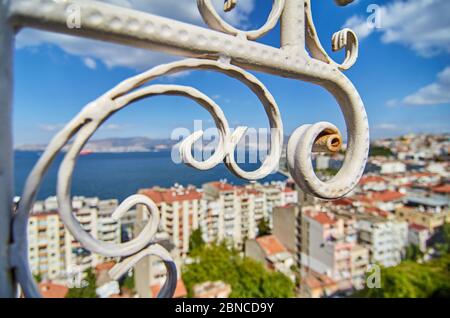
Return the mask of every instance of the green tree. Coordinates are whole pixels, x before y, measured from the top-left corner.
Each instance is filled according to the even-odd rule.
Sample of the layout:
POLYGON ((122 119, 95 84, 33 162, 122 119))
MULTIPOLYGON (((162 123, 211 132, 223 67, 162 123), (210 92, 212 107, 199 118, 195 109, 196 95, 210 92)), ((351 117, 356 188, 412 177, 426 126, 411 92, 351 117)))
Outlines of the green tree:
POLYGON ((65 298, 95 298, 97 297, 96 292, 96 279, 95 274, 92 268, 84 272, 85 280, 87 284, 85 287, 79 288, 73 287, 75 288, 70 288, 68 293, 65 298))
POLYGON ((135 287, 134 271, 130 271, 132 272, 126 274, 120 281, 119 283, 121 288, 126 289, 130 291, 134 291, 135 287))
POLYGON ((271 231, 269 223, 267 219, 266 218, 262 218, 258 223, 258 237, 267 235, 271 234, 271 231))
POLYGON ((381 288, 367 288, 356 294, 356 296, 363 297, 388 298, 416 298, 439 297, 446 297, 450 296, 450 255, 448 254, 440 258, 424 264, 420 264, 413 261, 406 261, 395 267, 386 268, 382 268, 381 273, 381 288))
POLYGON ((192 264, 186 265, 183 271, 183 279, 188 290, 189 296, 192 296, 192 289, 195 284, 207 281, 216 281, 220 280, 231 285, 232 291, 230 297, 246 298, 285 297, 292 297, 294 294, 294 285, 292 281, 283 274, 266 270, 262 264, 250 258, 241 257, 236 249, 228 249, 225 243, 220 244, 212 244, 193 251, 191 255, 195 261, 192 264))
POLYGON ((371 145, 370 148, 369 152, 369 156, 380 156, 389 157, 393 155, 392 151, 388 148, 380 146, 371 145))
POLYGON ((440 237, 440 242, 436 244, 436 248, 441 254, 445 254, 450 253, 450 225, 449 223, 445 223, 440 230, 440 234, 441 238, 440 237))
POLYGON ((198 228, 191 233, 189 240, 189 251, 191 252, 197 249, 202 247, 205 243, 202 237, 202 233, 200 228, 198 228))
POLYGON ((419 248, 417 245, 411 244, 406 248, 405 260, 418 261, 423 258, 423 253, 419 248))
POLYGON ((37 283, 40 283, 42 280, 42 276, 39 272, 38 274, 33 275, 34 278, 37 283))

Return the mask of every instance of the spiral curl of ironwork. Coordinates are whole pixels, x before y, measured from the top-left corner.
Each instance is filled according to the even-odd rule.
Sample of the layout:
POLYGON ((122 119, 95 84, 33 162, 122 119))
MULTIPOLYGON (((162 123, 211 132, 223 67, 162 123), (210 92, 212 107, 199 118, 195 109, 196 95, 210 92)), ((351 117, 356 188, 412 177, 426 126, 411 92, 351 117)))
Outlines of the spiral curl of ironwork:
MULTIPOLYGON (((58 153, 73 139, 58 170, 57 195, 60 217, 75 239, 91 252, 110 257, 126 257, 111 270, 111 277, 117 279, 143 257, 153 254, 163 259, 168 271, 168 279, 157 297, 172 297, 176 286, 176 268, 169 253, 160 246, 151 242, 159 224, 159 211, 155 203, 148 197, 141 195, 133 195, 122 202, 111 216, 117 220, 133 207, 139 204, 146 206, 150 214, 149 221, 137 237, 126 243, 114 244, 101 241, 85 231, 73 213, 71 194, 71 182, 76 161, 83 147, 103 122, 115 113, 134 102, 147 97, 162 95, 174 95, 187 97, 195 101, 207 110, 213 117, 219 131, 220 141, 213 155, 205 161, 197 161, 192 155, 192 146, 202 135, 203 131, 198 131, 184 139, 180 147, 180 154, 184 163, 201 170, 211 169, 221 162, 225 162, 235 174, 243 178, 252 179, 263 178, 275 170, 278 165, 283 137, 282 133, 283 129, 277 104, 271 94, 257 78, 240 68, 220 61, 197 59, 187 59, 155 67, 146 72, 128 79, 119 84, 101 97, 85 106, 52 140, 28 177, 21 200, 18 207, 13 229, 16 237, 25 236, 28 220, 28 214, 32 209, 39 187, 46 172, 58 153), (246 85, 258 96, 265 108, 273 134, 271 152, 259 169, 250 172, 244 171, 238 166, 234 158, 234 149, 247 129, 243 126, 231 133, 226 117, 218 105, 211 99, 195 88, 177 85, 153 85, 141 87, 146 83, 158 77, 193 69, 217 71, 237 79, 246 85)), ((16 243, 20 251, 13 261, 19 282, 26 297, 39 297, 39 291, 32 277, 27 260, 27 240, 16 243)))
MULTIPOLYGON (((11 264, 14 268, 17 279, 26 297, 39 297, 40 293, 31 273, 28 262, 27 231, 29 213, 32 209, 41 183, 56 155, 73 139, 58 171, 57 194, 61 219, 74 237, 90 251, 109 257, 124 258, 110 270, 110 276, 117 280, 141 259, 149 255, 156 255, 162 259, 167 269, 167 279, 157 297, 171 297, 175 291, 177 275, 176 265, 167 250, 153 241, 159 222, 159 212, 155 203, 147 197, 140 195, 132 195, 120 204, 111 217, 118 219, 137 204, 146 206, 149 213, 149 221, 138 236, 128 243, 114 244, 99 241, 83 229, 73 213, 70 188, 73 171, 80 151, 97 129, 114 113, 140 99, 160 95, 173 95, 186 97, 196 102, 212 115, 219 133, 219 142, 212 156, 204 161, 198 161, 192 155, 192 146, 203 136, 203 131, 195 132, 183 140, 180 146, 180 155, 185 164, 201 170, 211 169, 222 162, 237 176, 250 180, 255 180, 263 178, 277 169, 283 143, 283 127, 277 103, 264 85, 253 75, 223 59, 216 60, 200 59, 188 59, 158 66, 124 81, 88 105, 54 137, 28 177, 24 189, 22 198, 17 208, 13 223, 13 238, 24 238, 13 242, 12 247, 18 251, 11 254, 11 264), (195 88, 178 85, 143 85, 155 78, 188 70, 205 70, 216 71, 235 78, 250 88, 263 105, 271 128, 271 151, 259 169, 244 172, 238 165, 234 157, 234 150, 246 131, 246 127, 239 127, 232 133, 223 111, 213 100, 195 88)), ((340 138, 341 134, 334 124, 324 122, 300 126, 289 139, 287 153, 289 171, 295 181, 305 192, 324 199, 333 199, 341 197, 351 191, 363 173, 368 154, 369 134, 367 116, 358 92, 347 78, 336 69, 346 70, 356 62, 358 54, 358 39, 352 30, 344 29, 334 34, 332 40, 332 50, 346 49, 345 61, 339 64, 331 59, 321 45, 312 18, 310 0, 305 0, 306 43, 312 58, 337 68, 325 76, 319 72, 310 78, 321 77, 318 82, 336 97, 346 120, 348 148, 343 166, 335 177, 325 183, 315 175, 310 156, 318 139, 325 134, 340 138)), ((250 40, 258 39, 275 27, 285 7, 285 0, 273 0, 272 10, 265 24, 257 30, 244 31, 237 29, 225 22, 215 10, 210 0, 197 0, 199 10, 204 20, 212 29, 250 40)), ((236 4, 236 0, 226 0, 224 9, 229 12, 236 4)), ((348 4, 352 0, 336 0, 341 5, 348 4)), ((326 139, 325 146, 332 147, 326 139)))
MULTIPOLYGON (((311 6, 311 0, 305 0, 306 30, 306 44, 312 57, 337 67, 341 70, 347 70, 355 64, 358 57, 359 47, 358 39, 354 31, 348 28, 345 28, 333 34, 332 39, 332 51, 338 51, 345 48, 345 60, 341 63, 335 62, 327 53, 323 47, 318 37, 316 29, 313 20, 311 6)), ((338 5, 344 6, 354 1, 353 0, 337 0, 338 5)))
MULTIPOLYGON (((285 4, 285 0, 273 0, 273 3, 271 11, 265 23, 258 29, 246 31, 238 29, 226 22, 217 12, 211 0, 197 0, 198 8, 206 24, 212 29, 233 35, 239 35, 243 36, 249 40, 255 40, 263 36, 275 27, 283 11, 285 4)), ((230 11, 235 7, 237 0, 226 0, 224 6, 224 11, 230 11)))

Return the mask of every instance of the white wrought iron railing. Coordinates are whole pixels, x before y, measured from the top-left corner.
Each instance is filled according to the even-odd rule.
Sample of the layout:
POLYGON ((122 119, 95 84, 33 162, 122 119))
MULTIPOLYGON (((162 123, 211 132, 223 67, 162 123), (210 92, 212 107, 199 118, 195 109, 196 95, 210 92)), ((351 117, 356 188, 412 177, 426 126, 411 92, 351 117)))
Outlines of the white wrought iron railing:
MULTIPOLYGON (((367 117, 362 100, 352 83, 342 72, 354 65, 358 54, 358 39, 352 30, 344 29, 334 34, 332 40, 333 51, 345 49, 345 60, 340 64, 331 59, 323 48, 314 26, 310 0, 273 0, 272 10, 264 25, 258 29, 247 31, 237 29, 223 20, 209 0, 197 0, 199 11, 210 29, 100 2, 84 0, 0 0, 0 19, 0 258, 0 295, 4 297, 16 297, 18 284, 26 297, 39 297, 40 293, 33 279, 27 260, 27 232, 28 216, 43 177, 58 152, 73 138, 59 169, 57 187, 60 217, 75 238, 91 251, 110 257, 125 257, 110 272, 111 277, 118 278, 145 255, 157 255, 163 259, 168 270, 167 281, 158 296, 172 297, 176 284, 176 268, 168 252, 152 241, 159 222, 158 208, 150 199, 141 195, 133 195, 124 201, 114 213, 112 217, 119 218, 137 203, 148 207, 151 216, 149 222, 134 240, 117 245, 99 241, 84 231, 72 213, 70 188, 74 166, 82 147, 107 118, 136 100, 161 94, 184 96, 197 102, 212 115, 220 134, 220 141, 213 156, 205 161, 196 161, 191 154, 192 144, 203 135, 199 130, 184 140, 180 148, 181 156, 186 164, 201 170, 210 169, 223 161, 234 174, 252 181, 265 177, 277 167, 283 142, 283 126, 276 101, 261 81, 246 70, 252 70, 317 84, 331 93, 340 105, 347 127, 347 149, 342 169, 330 180, 324 183, 314 174, 310 153, 320 151, 338 151, 342 142, 341 134, 333 124, 326 122, 300 126, 289 139, 287 153, 289 171, 296 182, 305 192, 324 199, 334 199, 345 195, 356 185, 364 170, 369 148, 369 131, 367 117), (159 66, 126 80, 87 105, 54 137, 28 177, 20 202, 16 208, 13 204, 13 178, 12 113, 13 55, 15 35, 24 26, 97 39, 184 56, 188 59, 159 66), (223 112, 213 100, 195 88, 177 85, 143 85, 161 76, 192 69, 216 71, 235 78, 250 88, 263 105, 272 129, 270 155, 256 171, 243 171, 234 160, 234 149, 247 127, 239 127, 232 133, 223 112), (273 29, 280 19, 281 23, 280 47, 272 47, 254 41, 273 29), (81 13, 81 28, 67 28, 67 12, 75 4, 81 13)), ((229 11, 237 5, 237 0, 225 0, 224 10, 229 11)), ((338 5, 345 5, 353 0, 335 0, 338 5)))

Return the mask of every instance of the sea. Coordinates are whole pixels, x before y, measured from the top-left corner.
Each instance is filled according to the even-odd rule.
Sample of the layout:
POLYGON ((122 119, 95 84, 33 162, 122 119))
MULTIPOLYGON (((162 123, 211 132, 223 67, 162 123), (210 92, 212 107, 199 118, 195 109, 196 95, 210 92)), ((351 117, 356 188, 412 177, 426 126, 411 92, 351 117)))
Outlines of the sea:
MULTIPOLYGON (((184 186, 191 185, 198 187, 207 182, 223 180, 235 185, 242 185, 250 182, 233 175, 222 163, 211 170, 200 171, 183 164, 173 163, 170 150, 161 152, 129 153, 93 153, 79 157, 74 171, 72 183, 72 196, 81 196, 98 197, 102 199, 114 198, 122 201, 132 194, 136 194, 139 189, 156 186, 169 187, 177 183, 184 186)), ((16 151, 14 155, 15 159, 15 195, 21 196, 26 179, 42 153, 30 151, 16 151)), ((47 173, 38 192, 37 199, 41 200, 55 195, 58 169, 64 155, 60 153, 54 161, 47 173)), ((258 181, 262 183, 276 181, 283 181, 287 178, 278 172, 258 181)), ((260 164, 240 163, 241 168, 249 171, 257 169, 260 164)))

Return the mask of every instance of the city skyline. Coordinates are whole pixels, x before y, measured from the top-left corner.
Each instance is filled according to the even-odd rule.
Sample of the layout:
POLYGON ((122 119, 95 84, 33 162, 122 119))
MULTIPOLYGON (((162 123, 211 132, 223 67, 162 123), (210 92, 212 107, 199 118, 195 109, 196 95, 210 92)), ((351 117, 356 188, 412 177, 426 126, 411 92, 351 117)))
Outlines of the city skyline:
MULTIPOLYGON (((352 295, 387 295, 392 291, 398 297, 402 292, 395 283, 389 283, 385 275, 393 279, 413 263, 419 266, 429 266, 446 257, 448 245, 442 244, 442 233, 449 230, 449 210, 448 161, 449 139, 443 136, 422 136, 380 141, 375 144, 379 152, 369 157, 369 164, 376 168, 365 173, 349 196, 332 201, 323 200, 307 195, 299 189, 291 179, 276 182, 235 185, 222 181, 209 181, 199 186, 156 186, 141 188, 136 192, 154 202, 160 215, 160 224, 155 239, 170 251, 178 270, 177 287, 174 297, 245 297, 232 275, 222 275, 220 281, 212 271, 205 277, 199 273, 203 267, 210 268, 203 261, 191 262, 202 253, 214 253, 220 250, 219 241, 238 252, 244 261, 254 260, 263 265, 267 273, 283 274, 285 291, 290 291, 290 281, 296 285, 293 293, 281 297, 346 297, 352 295), (382 272, 382 282, 370 279, 374 269, 382 272), (200 293, 205 287, 210 293, 200 293), (195 245, 199 240, 203 248, 195 245)), ((55 232, 65 231, 58 217, 58 199, 53 196, 35 202, 31 216, 30 255, 33 272, 40 280, 41 292, 52 297, 48 289, 61 289, 60 297, 67 297, 73 277, 66 272, 78 263, 77 252, 69 247, 78 246, 69 234, 63 242, 55 232), (59 250, 66 250, 65 258, 60 258, 59 250), (54 240, 55 244, 46 244, 47 240, 54 240)), ((124 219, 114 221, 108 216, 117 206, 117 200, 100 200, 96 197, 73 196, 73 213, 85 229, 104 239, 132 239, 149 222, 146 210, 141 205, 129 211, 124 219)), ((165 266, 159 258, 150 255, 134 268, 134 291, 105 278, 102 272, 114 267, 116 263, 102 258, 80 258, 86 263, 85 270, 94 269, 97 279, 97 297, 129 297, 134 294, 140 297, 155 297, 167 277, 165 266)), ((316 170, 321 179, 328 180, 337 171, 330 157, 318 155, 316 170)), ((423 290, 423 296, 430 297, 429 291, 423 290)), ((342 160, 342 154, 336 154, 335 159, 342 160)), ((77 290, 81 293, 83 288, 71 288, 72 292, 77 290)))

